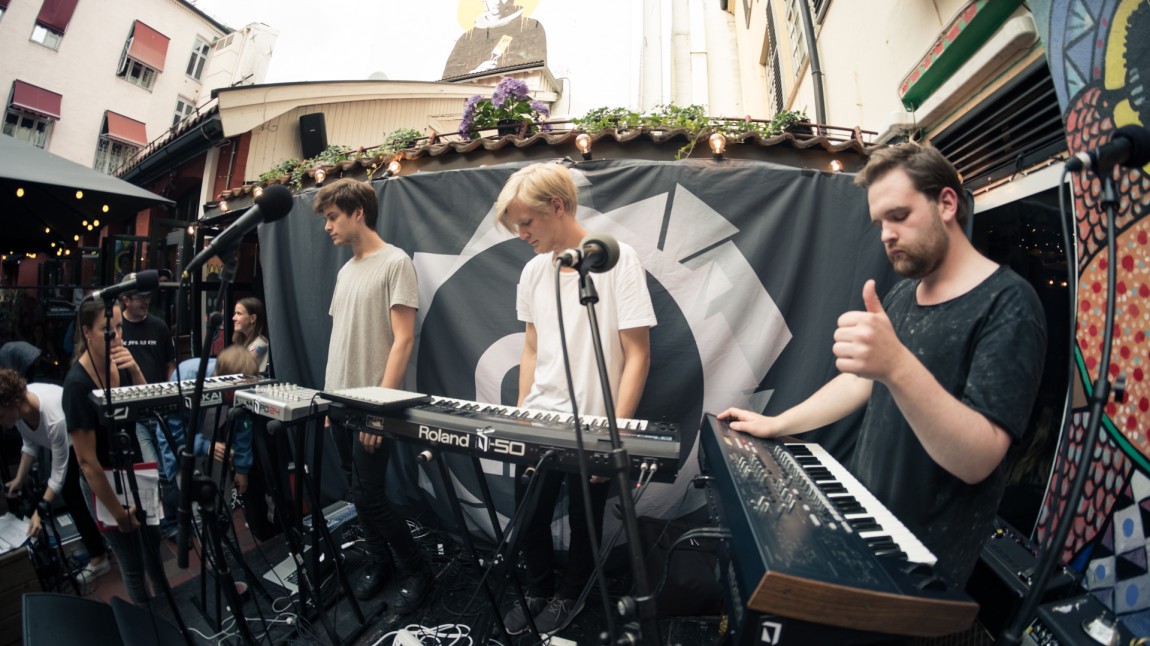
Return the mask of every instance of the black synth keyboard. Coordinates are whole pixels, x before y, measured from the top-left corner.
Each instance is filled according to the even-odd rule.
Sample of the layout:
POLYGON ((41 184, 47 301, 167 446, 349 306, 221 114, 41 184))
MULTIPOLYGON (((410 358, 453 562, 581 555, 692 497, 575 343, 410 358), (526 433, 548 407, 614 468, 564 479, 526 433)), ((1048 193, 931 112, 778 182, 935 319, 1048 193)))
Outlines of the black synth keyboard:
MULTIPOLYGON (((725 567, 734 626, 745 611, 798 620, 805 626, 822 625, 867 632, 929 637, 962 631, 974 621, 978 606, 933 571, 934 555, 846 469, 817 444, 765 440, 734 431, 712 415, 706 415, 700 434, 702 469, 713 477, 713 490, 708 492, 714 517, 730 529, 732 537, 725 567)), ((734 643, 760 643, 743 640, 761 633, 760 627, 744 627, 734 643)), ((801 640, 772 643, 801 643, 812 638, 831 638, 831 633, 807 634, 801 640)))
MULTIPOLYGON (((156 414, 164 414, 182 409, 190 409, 195 384, 195 380, 184 380, 177 382, 167 382, 152 384, 124 386, 111 389, 111 396, 114 420, 133 421, 156 414)), ((216 407, 226 404, 225 394, 230 392, 275 382, 271 379, 239 375, 227 375, 205 378, 200 403, 201 409, 216 407)), ((90 394, 90 399, 103 411, 105 407, 105 390, 96 388, 90 394)))
MULTIPOLYGON (((377 410, 366 404, 333 400, 329 408, 330 417, 355 430, 384 435, 441 449, 500 460, 534 464, 549 451, 553 452, 553 467, 576 472, 579 467, 577 444, 570 415, 440 397, 434 397, 430 402, 402 409, 377 410)), ((629 455, 632 480, 673 482, 679 467, 679 430, 676 424, 632 419, 617 420, 621 439, 629 455)), ((609 460, 611 446, 605 418, 589 416, 581 418, 591 474, 610 475, 609 460)))

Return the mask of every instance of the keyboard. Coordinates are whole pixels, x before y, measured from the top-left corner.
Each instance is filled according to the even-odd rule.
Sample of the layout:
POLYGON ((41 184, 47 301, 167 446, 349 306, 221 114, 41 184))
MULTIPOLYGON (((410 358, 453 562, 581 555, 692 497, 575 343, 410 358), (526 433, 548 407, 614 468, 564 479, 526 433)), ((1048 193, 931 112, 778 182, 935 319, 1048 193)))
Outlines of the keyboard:
POLYGON ((933 570, 937 558, 843 466, 819 445, 757 438, 734 431, 712 415, 706 415, 700 434, 702 470, 714 479, 707 485, 712 516, 732 533, 724 565, 733 630, 748 635, 759 629, 746 619, 761 614, 791 619, 816 631, 804 633, 804 639, 838 641, 843 635, 819 631, 818 626, 842 628, 871 633, 931 637, 962 631, 974 621, 978 605, 933 570))

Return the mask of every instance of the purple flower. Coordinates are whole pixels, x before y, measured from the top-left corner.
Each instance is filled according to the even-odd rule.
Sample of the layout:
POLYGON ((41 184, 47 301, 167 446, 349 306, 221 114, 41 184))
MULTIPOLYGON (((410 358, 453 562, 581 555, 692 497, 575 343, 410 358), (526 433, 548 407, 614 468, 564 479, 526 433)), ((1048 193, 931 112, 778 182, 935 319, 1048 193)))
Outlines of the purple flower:
POLYGON ((466 101, 460 128, 461 138, 464 140, 470 140, 469 132, 473 123, 478 104, 484 99, 479 95, 474 95, 466 101))
POLYGON ((537 100, 533 100, 530 104, 531 109, 535 112, 544 117, 548 117, 550 114, 548 107, 541 101, 537 100))

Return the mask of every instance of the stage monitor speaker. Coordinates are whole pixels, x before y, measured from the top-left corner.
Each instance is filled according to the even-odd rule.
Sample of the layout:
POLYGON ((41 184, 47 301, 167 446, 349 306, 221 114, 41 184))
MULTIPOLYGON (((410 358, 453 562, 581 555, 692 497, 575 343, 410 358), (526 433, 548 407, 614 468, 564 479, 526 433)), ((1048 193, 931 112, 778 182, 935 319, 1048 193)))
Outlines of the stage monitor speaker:
POLYGON ((23 629, 25 646, 55 646, 62 643, 71 646, 102 646, 109 644, 141 645, 146 644, 178 644, 185 641, 175 627, 146 609, 137 607, 117 597, 112 598, 112 605, 67 594, 45 593, 28 593, 23 597, 23 629))
POLYGON ((303 159, 307 159, 317 156, 328 147, 324 112, 300 115, 299 120, 300 135, 303 159))

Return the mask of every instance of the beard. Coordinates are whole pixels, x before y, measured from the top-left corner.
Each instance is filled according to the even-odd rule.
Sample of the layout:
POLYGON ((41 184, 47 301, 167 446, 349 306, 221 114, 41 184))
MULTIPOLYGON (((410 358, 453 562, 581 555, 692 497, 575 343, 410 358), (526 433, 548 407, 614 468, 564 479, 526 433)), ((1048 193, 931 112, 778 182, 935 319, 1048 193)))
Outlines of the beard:
POLYGON ((949 239, 936 206, 932 204, 932 216, 929 227, 924 231, 921 239, 896 249, 902 254, 892 257, 892 249, 886 251, 895 272, 906 278, 921 279, 932 274, 941 264, 949 251, 949 239))

